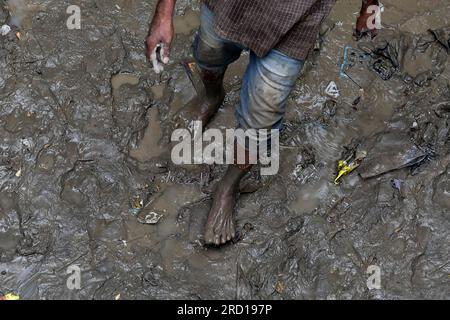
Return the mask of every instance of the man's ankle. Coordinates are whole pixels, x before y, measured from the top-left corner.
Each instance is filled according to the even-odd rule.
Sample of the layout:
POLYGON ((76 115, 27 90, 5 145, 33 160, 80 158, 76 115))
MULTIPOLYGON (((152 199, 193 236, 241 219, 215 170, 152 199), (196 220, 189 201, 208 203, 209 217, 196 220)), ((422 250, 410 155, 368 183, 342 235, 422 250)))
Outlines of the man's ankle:
POLYGON ((214 89, 207 90, 205 96, 206 100, 209 101, 214 102, 221 101, 224 99, 225 95, 225 91, 222 85, 222 88, 214 89))

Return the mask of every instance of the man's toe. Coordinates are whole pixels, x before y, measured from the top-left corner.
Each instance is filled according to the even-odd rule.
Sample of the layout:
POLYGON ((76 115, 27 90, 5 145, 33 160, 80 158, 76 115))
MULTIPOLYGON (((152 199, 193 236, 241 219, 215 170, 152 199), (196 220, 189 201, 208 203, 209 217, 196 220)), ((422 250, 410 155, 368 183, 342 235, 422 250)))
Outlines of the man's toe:
POLYGON ((228 240, 227 241, 227 237, 226 234, 222 234, 221 240, 221 244, 226 244, 228 240))
POLYGON ((211 228, 207 228, 204 235, 204 239, 206 244, 213 244, 214 242, 214 235, 210 229, 211 228))
POLYGON ((214 241, 215 245, 217 245, 217 246, 221 244, 221 238, 220 234, 219 234, 215 236, 215 240, 214 241))
POLYGON ((235 227, 233 222, 231 222, 229 228, 228 233, 231 239, 230 240, 234 238, 236 233, 235 227))

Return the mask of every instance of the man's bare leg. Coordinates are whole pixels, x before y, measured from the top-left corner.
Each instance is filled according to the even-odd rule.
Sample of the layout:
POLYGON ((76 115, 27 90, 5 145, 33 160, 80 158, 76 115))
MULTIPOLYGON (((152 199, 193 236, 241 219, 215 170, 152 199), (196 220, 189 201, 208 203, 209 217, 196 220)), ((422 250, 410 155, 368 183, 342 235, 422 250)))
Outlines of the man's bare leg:
POLYGON ((237 200, 240 182, 245 175, 249 172, 252 166, 249 152, 243 150, 235 143, 235 164, 229 165, 224 176, 218 184, 218 186, 213 195, 213 202, 210 210, 205 228, 204 240, 206 244, 222 245, 234 238, 236 233, 235 224, 234 210, 237 200), (237 157, 239 152, 243 152, 244 158, 243 164, 238 164, 237 157))
POLYGON ((229 165, 226 174, 219 183, 218 187, 214 193, 212 206, 208 218, 205 228, 205 243, 219 245, 224 244, 234 238, 236 233, 234 211, 237 199, 240 181, 246 174, 250 168, 243 169, 236 165, 229 165))

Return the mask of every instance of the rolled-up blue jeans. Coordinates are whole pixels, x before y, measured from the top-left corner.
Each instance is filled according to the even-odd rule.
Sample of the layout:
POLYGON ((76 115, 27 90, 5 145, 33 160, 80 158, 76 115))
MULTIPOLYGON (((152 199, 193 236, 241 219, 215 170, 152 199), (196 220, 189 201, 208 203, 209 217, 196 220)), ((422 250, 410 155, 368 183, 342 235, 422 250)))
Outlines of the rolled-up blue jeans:
MULTIPOLYGON (((259 57, 254 53, 250 51, 250 60, 244 75, 240 95, 240 102, 236 109, 236 116, 238 127, 244 129, 280 129, 286 109, 286 102, 303 66, 304 62, 290 57, 277 50, 271 49, 265 57, 259 57)), ((238 59, 245 48, 240 44, 226 40, 218 35, 214 29, 214 15, 204 4, 201 11, 201 21, 199 31, 194 43, 194 57, 198 65, 204 69, 220 72, 225 72, 227 66, 238 59)))

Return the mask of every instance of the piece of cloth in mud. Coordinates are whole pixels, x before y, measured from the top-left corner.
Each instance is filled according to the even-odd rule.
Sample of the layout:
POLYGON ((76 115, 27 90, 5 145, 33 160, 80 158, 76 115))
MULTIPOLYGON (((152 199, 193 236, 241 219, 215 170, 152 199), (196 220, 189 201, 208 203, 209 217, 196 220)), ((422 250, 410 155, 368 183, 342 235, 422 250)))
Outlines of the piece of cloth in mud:
POLYGON ((388 172, 416 165, 422 162, 427 157, 427 153, 418 146, 414 144, 406 133, 399 131, 391 131, 379 133, 366 140, 361 148, 369 151, 367 156, 358 169, 358 171, 363 178, 368 178, 375 177, 388 172))
POLYGON ((215 15, 214 28, 216 33, 225 39, 238 43, 251 50, 259 57, 263 57, 272 49, 276 49, 293 58, 304 61, 309 52, 314 45, 319 32, 321 23, 329 14, 336 0, 289 0, 274 2, 270 0, 249 1, 245 0, 203 0, 215 15))
POLYGON ((423 86, 426 82, 435 78, 444 71, 448 57, 450 38, 450 27, 447 26, 436 30, 430 30, 424 34, 416 35, 395 29, 384 29, 380 30, 377 37, 370 42, 360 44, 360 49, 371 54, 374 59, 373 66, 375 70, 384 80, 388 80, 395 72, 400 72, 406 82, 413 81, 416 85, 423 86))

